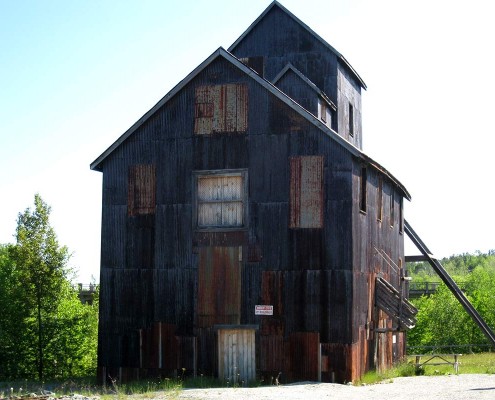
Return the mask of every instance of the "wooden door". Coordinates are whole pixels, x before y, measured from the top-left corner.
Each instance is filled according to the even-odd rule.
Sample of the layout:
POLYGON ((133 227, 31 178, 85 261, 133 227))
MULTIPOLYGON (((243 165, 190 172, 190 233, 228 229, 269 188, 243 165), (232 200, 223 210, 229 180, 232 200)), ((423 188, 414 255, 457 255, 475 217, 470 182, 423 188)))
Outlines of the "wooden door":
POLYGON ((247 384, 255 379, 256 375, 255 342, 255 328, 247 328, 237 327, 229 328, 228 327, 218 329, 218 375, 221 380, 228 381, 230 385, 242 385, 247 384))

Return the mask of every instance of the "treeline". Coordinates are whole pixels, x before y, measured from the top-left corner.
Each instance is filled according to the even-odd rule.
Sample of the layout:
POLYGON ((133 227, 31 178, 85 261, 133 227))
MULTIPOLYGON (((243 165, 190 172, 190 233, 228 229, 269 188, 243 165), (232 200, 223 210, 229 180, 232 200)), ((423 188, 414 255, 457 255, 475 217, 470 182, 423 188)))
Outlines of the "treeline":
MULTIPOLYGON (((475 351, 487 350, 485 345, 490 344, 481 331, 447 287, 443 283, 434 294, 411 300, 419 310, 416 327, 408 332, 408 346, 447 346, 482 345, 471 347, 470 350, 475 351)), ((486 253, 464 254, 452 256, 441 260, 442 265, 458 284, 462 284, 466 296, 489 326, 495 331, 495 249, 486 253)), ((407 266, 414 282, 441 281, 428 263, 412 263, 407 266)))
MULTIPOLYGON (((446 270, 453 278, 462 280, 468 277, 468 275, 478 267, 488 270, 495 270, 495 250, 489 250, 486 254, 478 251, 473 254, 467 253, 456 255, 441 259, 440 262, 446 270)), ((439 281, 439 277, 428 262, 414 262, 407 265, 409 275, 411 275, 414 281, 439 281)))
POLYGON ((36 194, 33 209, 28 208, 18 216, 14 244, 0 244, 0 380, 25 379, 53 379, 91 375, 95 375, 97 351, 98 297, 97 292, 92 305, 80 303, 78 293, 71 283, 74 273, 68 266, 70 255, 66 247, 59 245, 56 235, 49 221, 50 207, 36 194))

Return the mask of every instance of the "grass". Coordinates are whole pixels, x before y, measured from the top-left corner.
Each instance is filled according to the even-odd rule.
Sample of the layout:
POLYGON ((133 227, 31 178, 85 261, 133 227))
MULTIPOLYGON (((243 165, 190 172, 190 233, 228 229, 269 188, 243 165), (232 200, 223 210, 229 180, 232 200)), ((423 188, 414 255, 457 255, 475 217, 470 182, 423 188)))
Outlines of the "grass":
MULTIPOLYGON (((414 365, 415 361, 415 357, 409 357, 407 361, 381 373, 373 370, 366 373, 361 380, 356 383, 358 385, 379 383, 380 382, 393 381, 393 378, 420 375, 432 376, 439 375, 451 375, 455 373, 454 369, 452 365, 423 365, 419 371, 414 365)), ((495 353, 480 353, 478 354, 470 354, 462 355, 459 359, 460 363, 459 370, 459 374, 495 374, 495 353)))
MULTIPOLYGON (((49 390, 59 396, 77 393, 89 397, 98 396, 103 400, 119 400, 131 396, 135 399, 150 399, 156 397, 156 392, 161 392, 160 397, 168 399, 177 399, 184 388, 205 388, 234 387, 236 386, 215 378, 200 375, 194 378, 186 378, 145 380, 127 383, 114 383, 105 387, 97 386, 94 378, 68 380, 60 382, 53 382, 41 385, 35 382, 25 381, 0 382, 0 399, 7 398, 12 395, 20 397, 32 393, 40 393, 41 389, 49 390)), ((418 373, 414 364, 414 357, 409 357, 408 361, 381 373, 370 371, 364 375, 362 379, 356 385, 371 384, 382 382, 393 382, 394 378, 419 375, 454 375, 454 369, 452 365, 425 365, 418 373)), ((495 353, 480 353, 478 354, 467 354, 460 357, 459 374, 495 374, 495 353)), ((259 382, 254 385, 259 387, 259 382)))

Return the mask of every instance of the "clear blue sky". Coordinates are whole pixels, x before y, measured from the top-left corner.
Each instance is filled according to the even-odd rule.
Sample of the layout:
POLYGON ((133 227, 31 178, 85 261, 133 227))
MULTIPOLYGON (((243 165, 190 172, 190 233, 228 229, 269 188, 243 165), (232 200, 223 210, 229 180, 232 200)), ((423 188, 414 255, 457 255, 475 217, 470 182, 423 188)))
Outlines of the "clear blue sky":
MULTIPOLYGON (((88 282, 92 276, 99 280, 101 200, 101 174, 90 170, 88 165, 175 85, 220 46, 227 48, 269 6, 270 1, 128 1, 14 1, 0 0, 0 243, 12 242, 18 213, 33 204, 34 194, 39 193, 52 207, 52 222, 60 241, 74 253, 70 263, 79 270, 79 281, 88 282)), ((435 254, 440 256, 495 249, 495 216, 492 210, 495 197, 494 164, 495 131, 492 117, 495 104, 493 40, 495 36, 494 7, 490 1, 421 0, 406 2, 391 0, 306 0, 282 0, 281 3, 344 55, 369 86, 363 95, 363 121, 364 151, 391 171, 412 194, 412 202, 405 204, 405 216, 435 254)), ((411 246, 406 246, 407 254, 418 254, 411 246)))

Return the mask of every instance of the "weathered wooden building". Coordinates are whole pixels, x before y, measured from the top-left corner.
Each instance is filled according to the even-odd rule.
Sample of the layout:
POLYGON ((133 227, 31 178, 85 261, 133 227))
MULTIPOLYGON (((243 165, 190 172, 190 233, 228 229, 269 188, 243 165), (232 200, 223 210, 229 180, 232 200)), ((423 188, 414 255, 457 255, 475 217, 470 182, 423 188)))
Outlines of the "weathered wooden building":
POLYGON ((103 173, 101 276, 100 287, 99 376, 126 380, 152 375, 170 375, 185 368, 188 373, 212 375, 231 380, 270 379, 282 372, 281 381, 316 380, 344 382, 357 379, 371 367, 385 368, 404 355, 404 330, 414 324, 414 310, 404 298, 403 271, 404 249, 403 200, 410 197, 403 184, 362 151, 361 91, 366 85, 343 56, 275 0, 227 51, 220 47, 183 80, 90 165, 92 169, 103 173))

